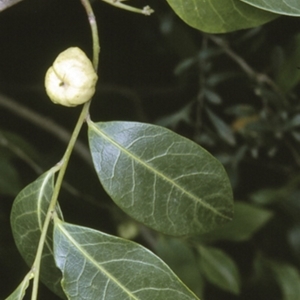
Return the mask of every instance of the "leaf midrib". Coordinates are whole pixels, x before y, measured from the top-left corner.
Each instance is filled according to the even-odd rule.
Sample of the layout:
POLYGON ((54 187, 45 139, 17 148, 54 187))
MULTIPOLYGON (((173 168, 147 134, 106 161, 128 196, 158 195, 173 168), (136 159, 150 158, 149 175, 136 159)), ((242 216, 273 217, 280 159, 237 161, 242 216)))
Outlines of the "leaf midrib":
POLYGON ((60 220, 56 220, 56 226, 58 226, 65 235, 72 243, 82 254, 89 261, 104 274, 112 281, 117 285, 133 299, 135 300, 139 300, 140 299, 135 296, 122 284, 112 275, 104 268, 100 266, 96 260, 74 239, 64 227, 64 223, 60 220))
POLYGON ((185 194, 190 198, 196 202, 199 202, 202 206, 216 214, 225 219, 231 220, 231 218, 223 214, 218 211, 213 207, 207 203, 205 202, 200 198, 189 192, 185 189, 183 188, 172 180, 167 177, 162 173, 157 170, 144 162, 138 157, 134 155, 121 145, 113 140, 107 135, 99 129, 95 123, 91 121, 89 124, 93 129, 107 140, 112 144, 116 146, 122 152, 123 152, 146 168, 170 184, 174 186, 179 190, 185 194))

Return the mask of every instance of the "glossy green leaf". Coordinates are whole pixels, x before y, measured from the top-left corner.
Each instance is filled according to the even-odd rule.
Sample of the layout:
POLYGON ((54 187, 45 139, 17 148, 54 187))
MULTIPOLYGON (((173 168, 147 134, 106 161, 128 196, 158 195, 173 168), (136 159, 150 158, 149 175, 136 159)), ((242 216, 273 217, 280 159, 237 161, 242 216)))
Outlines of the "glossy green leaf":
POLYGON ((218 249, 211 247, 206 247, 202 246, 198 248, 200 256, 199 262, 201 271, 207 279, 209 281, 213 284, 224 290, 228 291, 234 294, 239 294, 240 290, 240 277, 238 269, 234 261, 224 252, 218 249))
POLYGON ((178 239, 162 236, 155 242, 155 252, 175 273, 179 277, 198 297, 202 296, 204 288, 204 280, 202 276, 196 259, 195 254, 191 248, 185 242, 178 239))
POLYGON ((163 127, 147 124, 131 122, 116 122, 94 123, 89 121, 89 141, 94 165, 102 185, 118 206, 122 208, 127 214, 146 225, 166 234, 179 236, 206 232, 230 220, 233 213, 233 198, 229 180, 220 162, 213 157, 205 150, 193 142, 163 127))
POLYGON ((190 26, 205 32, 212 33, 222 33, 254 27, 261 25, 278 17, 278 15, 261 10, 247 4, 243 3, 239 0, 167 0, 167 1, 178 16, 190 26))
POLYGON ((74 225, 63 222, 56 218, 54 230, 54 252, 57 265, 61 270, 63 274, 62 287, 70 300, 94 299, 120 299, 124 300, 128 299, 141 300, 177 300, 198 299, 176 276, 167 265, 147 249, 133 242, 116 237, 88 228, 74 225))
MULTIPOLYGON (((54 175, 58 168, 53 168, 42 175, 35 181, 23 189, 18 195, 14 201, 11 213, 11 226, 14 239, 18 249, 25 261, 31 267, 34 260, 43 225, 47 211, 52 195, 54 187, 54 175)), ((53 226, 50 226, 48 232, 41 263, 41 279, 49 288, 62 297, 64 295, 60 285, 61 275, 60 271, 56 268, 53 257, 52 242, 52 238, 53 226)))
POLYGON ((225 225, 221 228, 215 230, 199 238, 202 239, 211 241, 224 240, 228 240, 238 242, 240 242, 248 240, 261 228, 270 220, 273 215, 273 213, 269 210, 258 207, 245 203, 239 202, 235 202, 235 212, 234 216, 233 221, 225 225))
POLYGON ((279 14, 293 16, 300 16, 300 1, 296 0, 279 0, 275 1, 257 0, 239 0, 250 5, 254 7, 274 13, 279 14))
POLYGON ((274 272, 275 278, 282 291, 282 300, 299 300, 300 296, 300 274, 296 267, 286 263, 272 262, 270 262, 270 265, 273 272, 274 272))
POLYGON ((20 300, 24 298, 27 287, 28 288, 30 280, 33 278, 33 273, 30 271, 25 277, 18 287, 17 288, 11 295, 6 298, 6 300, 20 300))

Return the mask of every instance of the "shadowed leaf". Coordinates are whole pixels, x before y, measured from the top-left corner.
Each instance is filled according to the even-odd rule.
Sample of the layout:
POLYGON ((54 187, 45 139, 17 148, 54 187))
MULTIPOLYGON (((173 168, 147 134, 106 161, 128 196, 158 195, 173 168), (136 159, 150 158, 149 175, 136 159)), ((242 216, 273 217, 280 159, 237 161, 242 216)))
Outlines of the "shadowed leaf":
POLYGON ((205 281, 201 273, 193 250, 188 244, 181 240, 164 236, 160 236, 160 237, 156 242, 155 248, 155 252, 172 269, 176 274, 198 297, 202 297, 204 290, 204 283, 205 281))
POLYGON ((216 248, 210 247, 205 247, 201 246, 203 247, 199 247, 200 258, 199 262, 201 271, 210 282, 221 288, 234 294, 239 294, 240 290, 240 277, 237 266, 233 260, 224 252, 216 248))
MULTIPOLYGON (((54 187, 54 175, 58 168, 52 168, 47 172, 40 176, 37 180, 30 184, 21 191, 14 201, 11 213, 11 225, 14 239, 18 249, 27 264, 31 267, 34 261, 41 233, 44 221, 52 195, 54 187)), ((63 292, 60 286, 61 274, 55 265, 53 257, 52 242, 52 237, 53 227, 51 224, 48 231, 41 264, 41 280, 52 290, 63 298, 63 292)))
POLYGON ((261 261, 265 266, 270 271, 269 276, 271 275, 276 281, 278 285, 281 290, 281 298, 279 299, 286 300, 298 300, 300 293, 300 287, 299 283, 300 279, 300 275, 299 271, 296 266, 294 266, 291 264, 284 262, 277 261, 262 257, 261 261))
POLYGON ((259 207, 245 203, 239 202, 235 202, 235 210, 234 217, 233 221, 225 225, 221 228, 215 230, 200 237, 200 240, 216 241, 221 240, 226 240, 238 242, 247 241, 272 218, 273 214, 272 211, 259 207))

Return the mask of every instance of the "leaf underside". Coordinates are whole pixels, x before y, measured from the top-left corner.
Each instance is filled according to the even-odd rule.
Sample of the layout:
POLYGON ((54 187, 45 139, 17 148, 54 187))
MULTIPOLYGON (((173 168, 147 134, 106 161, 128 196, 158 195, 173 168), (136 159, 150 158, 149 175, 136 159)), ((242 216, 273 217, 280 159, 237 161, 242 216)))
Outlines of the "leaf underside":
POLYGON ((118 206, 133 218, 154 229, 166 234, 179 236, 203 233, 211 230, 219 225, 231 220, 233 212, 233 198, 230 183, 222 165, 205 150, 195 143, 163 127, 147 124, 132 122, 113 122, 97 123, 89 122, 89 142, 95 169, 104 188, 118 206))
MULTIPOLYGON (((18 195, 14 201, 11 213, 11 224, 13 235, 17 248, 28 265, 31 267, 34 261, 43 225, 54 187, 54 174, 53 169, 51 169, 42 175, 35 181, 23 189, 18 195)), ((50 224, 42 257, 41 268, 41 280, 53 291, 61 297, 65 299, 64 294, 60 286, 61 274, 55 265, 52 247, 52 241, 53 225, 50 224)))
POLYGON ((75 300, 90 299, 120 299, 124 300, 128 299, 143 300, 181 300, 198 299, 176 276, 166 264, 147 249, 133 242, 105 234, 92 229, 66 223, 56 219, 54 231, 54 251, 57 265, 61 270, 63 274, 62 286, 69 299, 75 300))
POLYGON ((260 9, 265 10, 269 12, 279 14, 291 16, 300 16, 300 1, 296 0, 273 1, 259 0, 239 0, 241 1, 248 4, 260 9))
POLYGON ((190 26, 205 32, 212 33, 224 33, 242 29, 256 27, 268 22, 278 17, 279 15, 268 12, 265 11, 244 3, 239 0, 172 0, 166 0, 178 16, 190 26))

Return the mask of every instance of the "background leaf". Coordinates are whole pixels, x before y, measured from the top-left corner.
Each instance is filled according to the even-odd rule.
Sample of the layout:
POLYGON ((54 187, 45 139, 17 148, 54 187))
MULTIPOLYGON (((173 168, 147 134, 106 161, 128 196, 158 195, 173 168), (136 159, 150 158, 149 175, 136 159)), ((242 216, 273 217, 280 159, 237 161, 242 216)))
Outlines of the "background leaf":
POLYGON ((202 272, 209 281, 220 288, 230 292, 234 294, 239 294, 240 290, 240 277, 238 269, 234 261, 224 252, 216 248, 200 246, 198 249, 201 256, 199 260, 200 267, 202 272))
POLYGON ((269 266, 281 290, 282 294, 282 300, 299 300, 300 296, 300 286, 299 284, 300 280, 300 276, 299 272, 296 267, 290 264, 268 260, 267 261, 269 266))
POLYGON ((200 237, 202 239, 211 241, 224 240, 228 240, 238 242, 249 240, 254 234, 268 222, 273 215, 273 213, 269 210, 258 207, 245 203, 239 202, 235 202, 235 212, 234 216, 233 221, 225 225, 221 228, 215 230, 200 237))
POLYGON ((232 146, 234 146, 236 143, 235 137, 233 131, 230 126, 225 123, 225 122, 209 109, 207 108, 206 107, 206 111, 212 123, 216 129, 217 132, 221 139, 222 138, 227 143, 232 146))
POLYGON ((178 276, 198 297, 201 297, 203 292, 204 286, 204 280, 200 273, 195 254, 191 248, 183 241, 173 238, 169 238, 164 236, 160 236, 156 243, 155 252, 178 276))
POLYGON ((70 300, 83 299, 136 299, 151 300, 155 299, 160 300, 173 300, 198 299, 195 295, 185 287, 167 265, 147 249, 133 242, 105 234, 95 230, 66 223, 56 219, 54 230, 54 250, 56 262, 63 274, 62 286, 70 300))
POLYGON ((287 0, 281 1, 283 0, 275 1, 255 0, 239 0, 241 1, 248 4, 260 9, 261 9, 274 13, 285 15, 296 16, 300 16, 300 2, 297 0, 287 0))
POLYGON ((97 123, 89 122, 89 141, 94 165, 103 187, 116 203, 120 207, 130 216, 154 229, 167 234, 179 236, 206 232, 230 220, 233 212, 233 201, 230 183, 222 165, 205 150, 193 142, 165 128, 153 125, 131 122, 115 122, 97 123))
MULTIPOLYGON (((54 175, 58 168, 53 168, 42 175, 35 181, 27 186, 19 193, 14 202, 11 213, 11 225, 14 239, 18 249, 27 264, 31 267, 34 260, 46 213, 52 196, 54 185, 54 175)), ((60 286, 61 274, 55 265, 53 257, 52 242, 52 238, 53 226, 50 224, 42 258, 41 269, 41 279, 50 289, 63 298, 65 298, 62 290, 60 286)))
POLYGON ((197 0, 193 1, 189 0, 186 1, 182 0, 166 0, 179 17, 189 25, 204 32, 213 33, 222 33, 254 27, 261 25, 278 17, 278 15, 267 12, 253 7, 238 0, 197 0))

